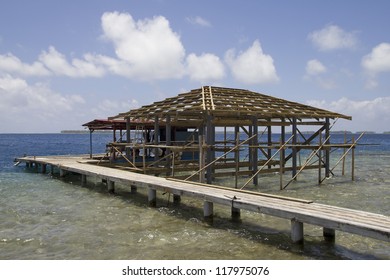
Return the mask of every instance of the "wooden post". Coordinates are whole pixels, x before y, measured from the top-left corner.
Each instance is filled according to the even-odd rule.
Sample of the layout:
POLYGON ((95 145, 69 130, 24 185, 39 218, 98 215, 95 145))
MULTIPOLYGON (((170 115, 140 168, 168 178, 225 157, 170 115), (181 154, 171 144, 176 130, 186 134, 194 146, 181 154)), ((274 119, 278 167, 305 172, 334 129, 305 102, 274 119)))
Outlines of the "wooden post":
MULTIPOLYGON (((346 175, 345 174, 345 157, 343 158, 342 167, 342 176, 346 175)), ((344 131, 344 145, 346 145, 347 144, 346 131, 344 131)), ((343 149, 343 154, 345 154, 346 150, 345 146, 343 149)))
MULTIPOLYGON (((166 145, 169 146, 171 145, 171 117, 172 116, 168 115, 166 117, 166 145)), ((167 169, 166 176, 170 176, 171 174, 171 172, 169 170, 171 166, 171 158, 169 155, 166 159, 166 167, 167 169)), ((166 151, 166 155, 168 155, 171 151, 172 150, 167 148, 166 151)))
POLYGON ((179 205, 181 201, 181 196, 176 194, 173 194, 173 204, 175 205, 179 205))
MULTIPOLYGON (((283 190, 283 181, 284 165, 284 148, 283 148, 279 151, 280 159, 279 163, 280 169, 279 168, 280 177, 280 190, 283 190)), ((282 138, 281 136, 280 144, 281 148, 284 143, 283 141, 282 143, 282 138)))
POLYGON ((156 194, 156 190, 151 188, 148 188, 148 203, 150 207, 156 207, 156 199, 157 201, 156 194))
MULTIPOLYGON (((154 130, 154 145, 158 145, 159 143, 159 117, 157 116, 155 117, 154 130)), ((159 159, 159 148, 156 147, 154 151, 155 156, 154 159, 156 161, 160 160, 159 159)))
POLYGON ((60 168, 60 177, 65 177, 66 174, 66 170, 60 168))
POLYGON ((92 142, 92 134, 94 130, 92 129, 90 129, 90 158, 91 160, 93 155, 92 142))
MULTIPOLYGON (((272 126, 267 126, 267 135, 268 133, 267 142, 268 146, 267 151, 267 159, 270 159, 272 155, 272 149, 269 147, 272 146, 272 126)), ((272 165, 271 167, 271 161, 269 165, 268 164, 268 169, 271 169, 272 165)))
POLYGON ((212 222, 213 220, 213 203, 208 201, 204 201, 203 209, 204 211, 204 218, 206 222, 212 222))
POLYGON ((43 163, 41 166, 41 173, 45 174, 46 172, 46 167, 47 165, 43 163))
POLYGON ((133 185, 131 185, 131 194, 133 194, 137 193, 137 186, 133 185))
POLYGON ((81 186, 84 187, 86 186, 87 180, 87 176, 85 174, 81 174, 81 186))
MULTIPOLYGON (((318 184, 321 184, 322 182, 322 173, 321 175, 322 171, 321 172, 322 165, 321 167, 322 163, 322 150, 321 148, 318 152, 318 158, 319 156, 318 165, 319 165, 318 168, 318 184)), ((319 136, 319 146, 323 145, 322 144, 322 133, 320 133, 319 136)))
POLYGON ((354 137, 352 137, 352 144, 354 145, 352 149, 352 156, 351 169, 352 167, 351 173, 352 181, 354 181, 355 165, 355 143, 356 145, 354 137))
MULTIPOLYGON (((212 117, 211 115, 207 115, 207 121, 206 125, 207 129, 206 134, 207 153, 206 158, 206 162, 207 164, 213 161, 215 156, 214 150, 215 138, 215 128, 213 124, 212 123, 212 117)), ((213 176, 213 165, 211 165, 206 168, 206 178, 207 184, 211 184, 212 182, 213 176)))
MULTIPOLYGON (((131 137, 130 133, 131 129, 130 117, 126 117, 126 143, 129 145, 131 142, 131 137)), ((130 158, 131 150, 130 152, 130 147, 126 147, 126 157, 129 158, 130 158)), ((133 149, 133 154, 135 154, 134 151, 133 149)))
POLYGON ((114 193, 115 191, 115 182, 108 179, 107 180, 107 189, 109 193, 114 193))
POLYGON ((204 140, 204 136, 203 134, 204 130, 203 128, 199 130, 199 137, 198 135, 199 143, 199 169, 201 170, 199 173, 199 181, 200 183, 204 183, 205 181, 205 171, 204 169, 206 157, 205 153, 205 149, 203 147, 205 143, 204 140))
MULTIPOLYGON (((286 140, 285 139, 285 126, 281 126, 281 142, 284 144, 286 140)), ((285 149, 283 149, 279 152, 281 153, 281 158, 283 158, 283 173, 284 175, 284 171, 285 157, 285 149)), ((281 121, 284 122, 285 120, 286 119, 282 118, 281 121)))
POLYGON ((294 243, 302 243, 304 238, 303 233, 303 223, 298 221, 294 219, 292 219, 291 222, 291 238, 294 243))
MULTIPOLYGON (((235 188, 238 188, 238 176, 239 168, 240 154, 240 150, 238 149, 236 149, 234 153, 235 157, 235 164, 236 162, 235 171, 235 188)), ((239 127, 237 126, 235 126, 235 137, 236 143, 235 141, 236 146, 238 146, 240 142, 240 138, 239 127)))
MULTIPOLYGON (((252 159, 252 168, 253 174, 256 174, 258 170, 258 127, 257 118, 256 116, 252 118, 253 131, 253 135, 257 135, 253 138, 253 147, 254 145, 252 152, 253 150, 252 159)), ((256 175, 253 179, 253 183, 256 187, 258 184, 258 175, 256 175)))
POLYGON ((237 222, 241 221, 240 220, 241 212, 239 208, 235 208, 233 205, 231 208, 231 213, 232 221, 237 222))
POLYGON ((325 241, 332 242, 336 241, 335 240, 335 230, 333 229, 324 227, 323 230, 323 234, 325 241))
POLYGON ((292 126, 292 133, 293 137, 292 142, 293 145, 292 150, 292 177, 294 177, 296 175, 297 171, 297 146, 296 148, 297 142, 297 120, 295 117, 291 120, 293 121, 292 126))
MULTIPOLYGON (((328 147, 326 147, 325 152, 325 175, 327 178, 330 177, 330 148, 328 147)), ((326 139, 327 139, 325 144, 328 145, 330 144, 330 123, 329 118, 326 118, 325 129, 325 135, 326 139)))

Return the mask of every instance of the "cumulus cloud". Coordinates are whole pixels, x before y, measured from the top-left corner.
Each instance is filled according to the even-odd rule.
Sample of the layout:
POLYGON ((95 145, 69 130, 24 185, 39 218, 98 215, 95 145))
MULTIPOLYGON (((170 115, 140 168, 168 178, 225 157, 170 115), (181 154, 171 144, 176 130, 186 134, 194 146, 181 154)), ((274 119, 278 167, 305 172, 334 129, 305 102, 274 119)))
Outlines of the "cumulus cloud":
POLYGON ((164 16, 159 16, 149 19, 135 21, 130 14, 114 12, 103 13, 101 20, 104 38, 113 43, 117 57, 121 60, 129 64, 124 75, 141 79, 157 79, 178 78, 182 77, 184 73, 183 62, 185 55, 185 51, 178 35, 170 28, 168 20, 164 16))
POLYGON ((280 79, 277 75, 276 70, 273 59, 270 55, 264 53, 261 46, 259 41, 257 39, 245 52, 240 52, 237 56, 234 49, 228 50, 225 55, 225 60, 229 67, 235 79, 241 82, 248 84, 258 84, 265 83, 276 82, 280 79))
POLYGON ((105 72, 104 68, 98 66, 93 63, 91 55, 85 55, 84 60, 78 59, 73 59, 71 63, 69 63, 64 55, 59 52, 51 45, 46 53, 46 51, 42 52, 39 57, 39 61, 45 65, 53 74, 62 76, 77 77, 99 77, 104 76, 105 72))
POLYGON ((306 74, 309 76, 313 76, 321 74, 326 72, 327 70, 325 66, 319 61, 315 59, 311 59, 313 60, 309 60, 306 65, 306 74))
POLYGON ((91 77, 99 77, 103 76, 105 72, 104 68, 94 64, 92 61, 92 55, 85 54, 84 59, 74 59, 70 62, 67 61, 66 57, 52 46, 51 45, 47 51, 43 51, 39 56, 38 60, 31 64, 24 63, 17 57, 10 53, 5 55, 0 55, 0 73, 9 73, 25 76, 46 76, 55 75, 72 77, 76 78, 91 77))
POLYGON ((187 17, 186 20, 190 23, 194 25, 196 25, 204 27, 210 27, 211 25, 211 23, 207 20, 199 16, 195 16, 197 17, 187 17))
POLYGON ((192 54, 188 55, 187 60, 187 68, 188 74, 191 80, 201 81, 199 82, 215 81, 219 80, 223 78, 225 74, 224 66, 219 57, 215 55, 209 53, 205 53, 199 56, 192 54))
POLYGON ((327 73, 327 69, 319 60, 315 59, 314 59, 307 61, 305 72, 303 79, 308 81, 312 81, 314 82, 322 88, 328 90, 333 89, 337 87, 335 80, 329 77, 325 77, 323 74, 327 73))
POLYGON ((329 110, 347 115, 352 116, 352 122, 349 122, 347 128, 356 131, 375 131, 379 132, 388 131, 388 124, 390 121, 390 116, 388 112, 390 111, 390 97, 380 97, 370 100, 351 100, 348 98, 344 97, 339 100, 330 102, 315 100, 307 101, 308 105, 317 107, 329 110))
POLYGON ((7 73, 13 73, 20 74, 24 76, 46 76, 51 74, 49 70, 44 66, 42 62, 37 61, 32 64, 23 63, 19 58, 10 53, 9 53, 5 55, 0 55, 0 72, 7 73))
POLYGON ((37 83, 33 85, 29 85, 24 79, 19 78, 15 78, 9 75, 0 77, 0 92, 2 100, 0 107, 3 112, 11 110, 14 111, 26 112, 28 110, 39 110, 43 113, 57 114, 61 112, 72 110, 72 106, 76 103, 84 103, 84 99, 78 95, 63 96, 59 93, 57 93, 52 90, 45 84, 41 83, 37 83))
POLYGON ((309 40, 321 51, 330 51, 338 49, 352 49, 356 47, 358 42, 355 32, 347 32, 343 30, 343 29, 336 25, 329 25, 320 30, 316 30, 308 35, 309 40))
POLYGON ((367 88, 375 88, 378 84, 376 80, 376 76, 380 73, 385 72, 390 72, 390 43, 381 43, 373 48, 370 53, 363 57, 361 64, 367 75, 368 75, 368 79, 366 85, 367 88))
POLYGON ((65 118, 73 117, 71 113, 75 106, 85 103, 85 101, 80 95, 63 95, 54 91, 47 85, 42 83, 30 84, 23 79, 13 77, 9 75, 4 75, 0 77, 0 95, 1 99, 0 108, 1 111, 0 120, 3 126, 3 130, 16 131, 37 130, 33 128, 38 126, 40 130, 44 129, 45 125, 53 125, 56 120, 59 122, 65 118), (9 123, 13 127, 6 127, 9 123))

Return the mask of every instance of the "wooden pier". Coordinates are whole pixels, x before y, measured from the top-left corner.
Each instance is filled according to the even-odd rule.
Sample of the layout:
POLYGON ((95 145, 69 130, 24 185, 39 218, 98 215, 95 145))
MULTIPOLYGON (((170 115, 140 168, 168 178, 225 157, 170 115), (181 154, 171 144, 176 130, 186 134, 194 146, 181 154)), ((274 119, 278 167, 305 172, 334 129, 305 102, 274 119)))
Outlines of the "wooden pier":
POLYGON ((115 183, 121 183, 129 186, 133 191, 137 188, 146 188, 148 192, 148 202, 150 206, 156 206, 156 191, 172 193, 175 199, 185 196, 195 197, 204 201, 204 217, 208 219, 212 218, 214 203, 228 206, 232 208, 232 215, 239 215, 242 209, 287 219, 291 221, 291 238, 293 242, 303 242, 305 223, 322 227, 324 236, 328 240, 335 240, 335 230, 347 232, 384 241, 390 241, 390 217, 378 214, 327 205, 316 203, 312 201, 234 189, 192 182, 153 176, 100 166, 93 164, 89 158, 80 156, 48 156, 46 157, 24 157, 15 159, 20 163, 24 162, 28 168, 34 166, 43 173, 55 167, 60 170, 60 176, 64 176, 68 172, 76 173, 81 175, 81 185, 85 184, 87 176, 93 176, 107 181, 107 187, 110 192, 115 192, 115 183))

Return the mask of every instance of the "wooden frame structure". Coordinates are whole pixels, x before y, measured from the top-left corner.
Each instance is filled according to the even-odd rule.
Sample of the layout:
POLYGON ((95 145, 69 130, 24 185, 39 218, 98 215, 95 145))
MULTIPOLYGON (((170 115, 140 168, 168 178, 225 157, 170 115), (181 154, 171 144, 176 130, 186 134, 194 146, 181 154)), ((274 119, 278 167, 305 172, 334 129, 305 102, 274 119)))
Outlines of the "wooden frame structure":
MULTIPOLYGON (((330 165, 330 148, 353 148, 355 144, 330 144, 331 120, 343 119, 352 120, 349 116, 274 97, 247 90, 209 86, 203 87, 111 117, 108 122, 120 121, 126 130, 126 141, 110 143, 111 150, 124 158, 126 163, 120 167, 147 174, 162 174, 187 180, 196 178, 199 182, 211 184, 214 178, 220 176, 235 176, 237 189, 237 178, 243 175, 251 177, 244 187, 251 181, 254 185, 258 184, 259 174, 263 173, 291 171, 294 180, 303 169, 314 168, 319 169, 319 182, 322 182, 321 169, 325 169, 325 177, 329 177, 332 172, 330 165), (311 150, 310 158, 317 157, 317 164, 309 164, 310 160, 299 166, 298 159, 300 152, 311 150), (315 131, 307 135, 300 131, 301 126, 317 127, 315 131), (273 139, 273 133, 279 133, 281 137, 277 140, 273 139)), ((279 187, 286 188, 282 184, 282 179, 279 187)))

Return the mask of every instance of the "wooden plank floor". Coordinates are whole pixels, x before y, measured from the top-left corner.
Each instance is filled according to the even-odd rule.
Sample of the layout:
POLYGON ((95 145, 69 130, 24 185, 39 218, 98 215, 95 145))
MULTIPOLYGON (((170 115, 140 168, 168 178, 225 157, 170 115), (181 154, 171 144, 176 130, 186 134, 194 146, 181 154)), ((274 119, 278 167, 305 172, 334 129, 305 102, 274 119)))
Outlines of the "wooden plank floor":
POLYGON ((292 238, 296 243, 303 240, 303 224, 306 223, 323 227, 326 232, 332 236, 335 230, 347 232, 390 242, 390 217, 378 214, 328 205, 317 203, 310 201, 264 194, 247 192, 240 192, 236 190, 227 188, 216 188, 199 184, 135 173, 127 171, 90 164, 88 159, 78 156, 54 156, 52 157, 28 157, 18 158, 17 161, 29 163, 36 163, 42 165, 51 165, 63 170, 89 176, 95 176, 113 183, 118 182, 138 187, 143 187, 153 191, 169 192, 178 195, 195 197, 209 203, 216 203, 235 208, 257 212, 292 220, 292 238))

